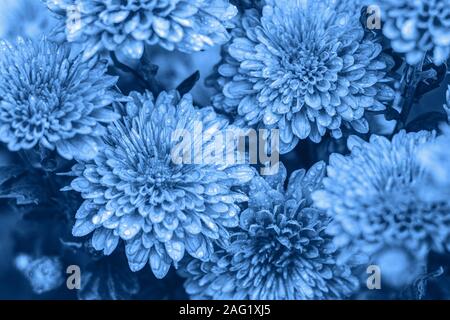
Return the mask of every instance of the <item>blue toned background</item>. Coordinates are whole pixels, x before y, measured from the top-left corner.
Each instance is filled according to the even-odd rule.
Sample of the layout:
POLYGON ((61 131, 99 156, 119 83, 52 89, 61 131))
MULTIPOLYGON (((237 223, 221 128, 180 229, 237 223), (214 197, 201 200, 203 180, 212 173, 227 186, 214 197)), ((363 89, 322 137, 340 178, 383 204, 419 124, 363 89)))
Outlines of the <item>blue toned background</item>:
MULTIPOLYGON (((450 94, 447 65, 450 54, 450 0, 322 0, 0 0, 0 225, 0 299, 450 299, 450 128, 450 94), (260 139, 268 142, 278 129, 280 146, 264 150, 280 157, 279 170, 272 175, 261 175, 262 163, 172 163, 170 150, 180 142, 171 134, 179 128, 192 133, 197 123, 202 123, 202 136, 192 136, 193 143, 203 151, 212 149, 214 135, 237 129, 265 129, 268 134, 260 139)), ((235 154, 236 149, 220 151, 235 154)))

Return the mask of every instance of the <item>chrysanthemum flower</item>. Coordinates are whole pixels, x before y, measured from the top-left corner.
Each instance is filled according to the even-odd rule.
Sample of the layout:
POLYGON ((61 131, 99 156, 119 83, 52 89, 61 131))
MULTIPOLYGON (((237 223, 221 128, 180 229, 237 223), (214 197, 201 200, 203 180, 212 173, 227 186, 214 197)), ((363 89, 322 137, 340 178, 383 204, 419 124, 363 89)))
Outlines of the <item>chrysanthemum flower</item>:
POLYGON ((227 228, 238 226, 239 203, 248 198, 236 188, 251 180, 254 171, 249 166, 224 162, 210 163, 199 161, 179 163, 173 159, 172 151, 179 142, 175 132, 180 129, 193 134, 191 143, 203 151, 209 149, 215 136, 227 130, 228 122, 222 117, 217 116, 211 107, 199 109, 193 107, 191 95, 186 95, 180 98, 177 92, 162 92, 155 101, 150 93, 143 94, 131 93, 131 101, 127 104, 125 118, 111 126, 105 140, 106 145, 94 160, 74 166, 73 171, 78 177, 71 182, 71 187, 82 195, 85 200, 76 215, 76 223, 73 229, 74 236, 83 236, 93 232, 92 243, 95 249, 102 250, 107 255, 113 252, 121 239, 125 242, 126 253, 131 271, 141 270, 148 262, 156 277, 163 278, 172 264, 176 266, 186 253, 197 259, 208 260, 212 254, 214 241, 225 243, 228 238, 227 228), (202 130, 196 134, 195 123, 202 123, 202 130))
POLYGON ((269 176, 267 180, 257 177, 252 180, 249 207, 240 215, 240 229, 234 233, 229 246, 216 252, 208 263, 192 259, 181 274, 187 278, 185 285, 188 294, 195 299, 333 299, 345 297, 357 288, 358 284, 348 267, 336 263, 337 252, 330 236, 324 232, 330 221, 325 212, 313 207, 310 192, 320 187, 326 164, 320 162, 313 166, 306 174, 304 170, 298 170, 291 175, 287 190, 284 189, 285 169, 277 179, 269 176))
POLYGON ((113 121, 119 117, 110 107, 115 98, 115 93, 112 89, 117 79, 106 74, 107 65, 95 59, 83 62, 80 55, 72 52, 68 45, 58 45, 44 39, 38 42, 20 40, 15 46, 3 42, 0 47, 1 54, 0 61, 0 140, 8 145, 11 151, 30 149, 38 145, 58 152, 64 158, 91 159, 97 154, 100 137, 107 131, 103 125, 113 121))
POLYGON ((388 248, 402 248, 408 252, 413 252, 415 257, 425 257, 430 250, 441 252, 450 248, 450 201, 424 201, 420 195, 425 180, 426 174, 416 156, 419 149, 434 139, 434 134, 426 131, 415 133, 406 133, 402 131, 393 137, 392 141, 380 136, 372 135, 369 143, 353 136, 348 139, 348 146, 351 152, 347 157, 336 153, 331 155, 323 190, 315 191, 312 196, 317 206, 326 210, 333 219, 328 231, 333 235, 337 246, 345 249, 343 259, 352 258, 358 253, 370 258, 388 248))
POLYGON ((50 9, 66 19, 60 26, 65 29, 67 40, 85 42, 85 56, 90 57, 100 50, 118 51, 133 59, 138 59, 142 56, 145 44, 153 45, 157 44, 169 50, 177 49, 186 52, 198 51, 217 44, 221 44, 228 40, 228 34, 226 28, 232 26, 230 21, 237 14, 237 9, 226 0, 127 0, 123 1, 109 0, 46 0, 50 9))
POLYGON ((439 65, 443 63, 449 58, 450 52, 450 0, 378 0, 382 11, 383 31, 384 35, 391 40, 391 45, 394 51, 405 54, 407 62, 412 65, 419 63, 423 58, 427 52, 432 54, 433 60, 435 64, 439 65))
POLYGON ((417 155, 419 161, 423 166, 427 174, 427 179, 423 184, 421 190, 421 198, 427 200, 434 201, 450 199, 450 152, 449 148, 450 144, 450 127, 446 125, 441 126, 442 134, 419 149, 417 155))
POLYGON ((213 100, 215 107, 230 113, 237 114, 246 124, 280 129, 281 145, 281 153, 289 152, 300 140, 308 138, 317 143, 328 129, 334 138, 341 138, 341 125, 351 126, 359 132, 368 132, 368 124, 364 116, 365 111, 374 111, 383 110, 387 102, 393 99, 394 92, 388 85, 387 73, 393 65, 393 60, 382 52, 382 47, 372 35, 366 34, 363 27, 359 22, 359 10, 354 1, 347 1, 338 5, 331 1, 302 1, 283 0, 273 1, 264 7, 261 14, 256 10, 248 10, 243 14, 241 25, 233 30, 231 43, 217 69, 218 75, 208 80, 221 91, 213 100))

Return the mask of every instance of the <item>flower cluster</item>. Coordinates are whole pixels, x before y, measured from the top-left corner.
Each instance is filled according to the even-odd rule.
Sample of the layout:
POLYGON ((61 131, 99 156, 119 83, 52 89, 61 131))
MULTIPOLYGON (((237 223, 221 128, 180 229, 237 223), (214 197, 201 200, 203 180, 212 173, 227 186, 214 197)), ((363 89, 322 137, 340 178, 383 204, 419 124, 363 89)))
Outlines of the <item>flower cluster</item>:
POLYGON ((448 199, 432 201, 421 200, 420 192, 427 176, 416 156, 418 150, 435 139, 435 134, 428 132, 407 133, 402 130, 390 141, 384 137, 372 135, 369 142, 353 136, 349 138, 348 144, 351 154, 347 156, 336 154, 331 155, 326 177, 323 182, 324 189, 313 192, 313 198, 318 207, 326 210, 334 218, 328 231, 334 235, 335 244, 341 248, 346 248, 342 258, 350 259, 359 254, 371 257, 387 248, 400 247, 418 257, 425 257, 429 251, 443 252, 449 249, 450 223, 450 204, 448 199))
POLYGON ((428 53, 432 54, 433 62, 438 65, 446 62, 450 55, 450 0, 418 0, 414 1, 402 0, 378 0, 382 10, 383 30, 384 35, 390 39, 392 48, 399 53, 405 54, 408 63, 414 65, 419 63, 425 56, 428 53))
POLYGON ((129 265, 132 271, 141 270, 148 262, 156 277, 163 278, 172 264, 176 266, 186 253, 197 259, 208 260, 214 252, 213 243, 218 242, 226 243, 229 236, 227 229, 238 225, 239 203, 247 200, 247 196, 236 189, 252 179, 253 170, 245 165, 174 163, 171 153, 179 141, 174 134, 177 130, 195 131, 193 127, 196 122, 201 122, 203 127, 201 133, 193 137, 192 143, 205 149, 210 145, 215 133, 227 130, 228 121, 215 114, 212 108, 195 109, 190 94, 180 97, 177 92, 161 93, 156 100, 148 92, 144 94, 131 93, 131 100, 127 103, 124 118, 109 128, 104 147, 93 161, 78 164, 73 167, 73 174, 79 176, 71 182, 71 187, 80 193, 85 200, 77 213, 72 235, 83 236, 93 232, 92 246, 108 255, 114 251, 120 239, 124 240, 129 265))
POLYGON ((221 92, 213 98, 216 108, 235 115, 246 124, 280 129, 282 154, 288 152, 302 139, 308 138, 318 143, 328 130, 335 139, 342 136, 342 126, 351 127, 360 132, 368 132, 368 123, 364 116, 366 111, 379 111, 385 109, 387 103, 393 99, 394 93, 389 84, 390 79, 387 74, 393 65, 393 59, 383 53, 378 40, 371 34, 366 34, 358 18, 359 12, 352 1, 337 4, 331 1, 291 1, 283 0, 268 2, 260 14, 257 10, 248 10, 243 14, 240 26, 233 30, 232 39, 217 70, 217 76, 210 80, 221 92))
POLYGON ((188 294, 197 299, 211 298, 216 299, 333 299, 345 297, 358 287, 358 282, 352 275, 350 268, 336 263, 338 252, 330 237, 325 231, 330 221, 325 212, 313 207, 310 194, 320 187, 326 164, 322 162, 316 164, 307 172, 299 170, 292 173, 286 191, 284 188, 285 170, 276 178, 265 179, 256 176, 251 182, 249 207, 240 215, 240 227, 232 236, 231 244, 215 253, 209 262, 193 260, 187 264, 185 274, 187 278, 185 285, 188 294))
POLYGON ((33 42, 19 39, 18 44, 2 43, 0 49, 0 140, 6 143, 10 151, 26 150, 38 146, 57 151, 65 159, 91 159, 98 153, 100 138, 106 131, 105 125, 119 118, 118 114, 113 111, 112 104, 117 98, 113 87, 118 79, 106 74, 107 65, 96 58, 83 62, 82 57, 65 44, 59 45, 45 39, 33 42))
POLYGON ((217 44, 221 44, 228 40, 227 28, 232 27, 231 20, 237 13, 237 9, 226 0, 127 0, 123 1, 107 0, 46 0, 49 8, 61 16, 63 20, 60 27, 61 31, 65 31, 68 40, 84 42, 85 50, 84 54, 88 58, 102 50, 117 51, 133 59, 140 59, 143 53, 145 44, 152 45, 159 45, 169 50, 177 49, 186 52, 198 51, 217 44))
POLYGON ((72 299, 373 299, 450 299, 450 92, 447 64, 450 53, 450 0, 3 0, 0 9, 0 274, 0 298, 33 298, 45 293, 45 298, 72 299), (64 270, 71 273, 65 287, 64 270))

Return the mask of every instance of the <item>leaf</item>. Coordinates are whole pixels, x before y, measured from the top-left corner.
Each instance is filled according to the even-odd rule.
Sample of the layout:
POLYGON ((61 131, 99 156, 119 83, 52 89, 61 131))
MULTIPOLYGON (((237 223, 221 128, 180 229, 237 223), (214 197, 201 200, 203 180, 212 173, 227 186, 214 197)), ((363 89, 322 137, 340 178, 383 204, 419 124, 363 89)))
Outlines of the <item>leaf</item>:
POLYGON ((385 111, 384 116, 385 114, 385 118, 387 121, 396 120, 400 119, 400 113, 396 110, 393 108, 387 108, 385 111))
POLYGON ((424 66, 422 70, 421 75, 422 80, 418 83, 417 88, 415 93, 416 95, 416 99, 418 99, 427 93, 435 89, 439 88, 441 82, 445 79, 447 72, 447 66, 444 64, 437 66, 431 63, 424 66))
POLYGON ((141 290, 134 298, 140 300, 144 299, 157 300, 163 299, 172 300, 187 299, 189 298, 185 292, 183 284, 184 280, 179 276, 178 276, 176 271, 170 270, 168 274, 164 279, 156 279, 151 272, 140 272, 138 273, 141 290))
POLYGON ((190 76, 186 79, 180 83, 176 89, 180 94, 181 95, 183 95, 189 92, 195 85, 200 78, 200 72, 197 70, 190 76))
MULTIPOLYGON (((7 181, 2 183, 0 187, 0 198, 7 199, 15 199, 17 204, 20 205, 37 204, 45 199, 45 188, 42 187, 42 182, 36 176, 29 172, 29 173, 18 178, 13 180, 14 175, 10 175, 10 179, 7 181)), ((7 177, 7 175, 3 175, 3 179, 7 177)), ((13 170, 8 173, 12 174, 13 170)), ((15 173, 20 172, 18 171, 14 171, 15 173)))
POLYGON ((25 172, 24 168, 20 166, 12 165, 10 166, 1 166, 0 169, 0 185, 2 185, 9 180, 17 177, 21 174, 25 172))
POLYGON ((419 116, 407 124, 406 128, 408 132, 416 132, 422 130, 434 130, 442 123, 447 121, 447 117, 445 113, 437 112, 429 112, 419 116))
POLYGON ((123 300, 132 298, 133 295, 139 292, 140 287, 137 275, 130 271, 121 254, 119 254, 103 258, 92 262, 85 267, 81 279, 81 287, 78 293, 78 298, 82 300, 123 300))

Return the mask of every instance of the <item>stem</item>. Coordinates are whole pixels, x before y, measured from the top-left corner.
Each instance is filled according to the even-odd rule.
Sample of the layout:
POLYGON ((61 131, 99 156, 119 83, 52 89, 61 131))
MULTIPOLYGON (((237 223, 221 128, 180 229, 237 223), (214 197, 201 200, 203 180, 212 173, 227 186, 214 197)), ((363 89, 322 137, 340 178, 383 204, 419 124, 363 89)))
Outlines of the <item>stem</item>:
MULTIPOLYGON (((408 83, 407 84, 405 92, 403 94, 403 105, 400 113, 400 117, 396 125, 395 132, 397 132, 404 128, 406 125, 407 119, 414 103, 414 97, 416 89, 416 84, 414 82, 408 83)), ((408 73, 413 69, 408 68, 408 73)), ((411 72, 412 74, 415 70, 411 72)))
POLYGON ((27 168, 27 170, 32 169, 41 169, 41 164, 38 160, 37 162, 32 156, 34 152, 36 156, 38 152, 35 147, 34 149, 26 150, 19 150, 17 153, 19 157, 23 163, 27 168))
POLYGON ((403 89, 402 98, 403 101, 399 119, 398 120, 395 128, 392 134, 393 135, 406 127, 407 122, 409 114, 414 104, 415 100, 415 94, 418 85, 422 79, 421 75, 425 56, 418 65, 412 66, 408 65, 404 77, 405 85, 403 89))

